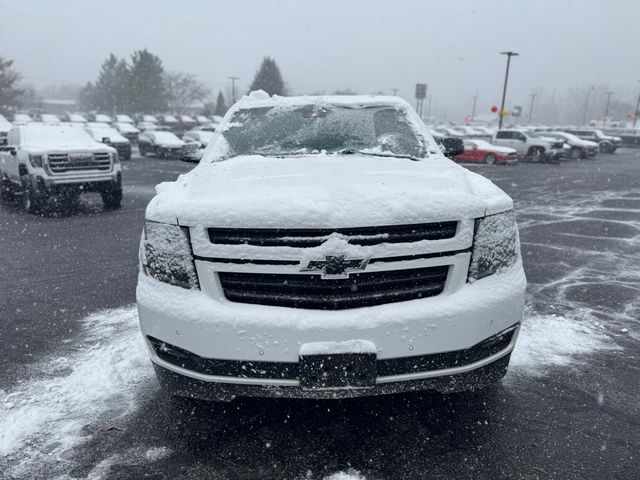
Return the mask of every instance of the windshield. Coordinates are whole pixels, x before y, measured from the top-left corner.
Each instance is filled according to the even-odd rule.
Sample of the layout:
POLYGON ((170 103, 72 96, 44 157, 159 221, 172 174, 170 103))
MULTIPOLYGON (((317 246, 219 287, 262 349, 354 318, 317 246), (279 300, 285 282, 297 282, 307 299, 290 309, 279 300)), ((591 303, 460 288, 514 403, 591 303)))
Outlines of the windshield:
POLYGON ((230 147, 230 156, 251 154, 270 155, 290 155, 326 152, 360 151, 374 154, 405 155, 416 157, 424 157, 424 145, 403 111, 394 107, 385 106, 349 108, 344 106, 311 104, 292 107, 270 107, 243 109, 236 112, 227 126, 223 134, 230 147))
POLYGON ((161 142, 179 143, 181 141, 180 140, 177 136, 170 132, 160 131, 156 131, 151 134, 154 139, 155 140, 161 142))

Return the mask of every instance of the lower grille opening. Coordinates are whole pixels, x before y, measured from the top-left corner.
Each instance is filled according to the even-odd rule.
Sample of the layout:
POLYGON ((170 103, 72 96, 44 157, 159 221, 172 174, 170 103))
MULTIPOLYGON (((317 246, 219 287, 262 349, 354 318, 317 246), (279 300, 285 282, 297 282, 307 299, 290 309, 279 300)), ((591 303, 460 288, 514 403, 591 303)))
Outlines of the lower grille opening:
POLYGON ((446 282, 449 266, 436 266, 426 268, 360 273, 351 275, 344 279, 323 279, 321 275, 307 274, 278 274, 219 272, 219 278, 226 299, 234 302, 307 309, 336 310, 379 305, 429 297, 440 294, 443 290, 446 282))

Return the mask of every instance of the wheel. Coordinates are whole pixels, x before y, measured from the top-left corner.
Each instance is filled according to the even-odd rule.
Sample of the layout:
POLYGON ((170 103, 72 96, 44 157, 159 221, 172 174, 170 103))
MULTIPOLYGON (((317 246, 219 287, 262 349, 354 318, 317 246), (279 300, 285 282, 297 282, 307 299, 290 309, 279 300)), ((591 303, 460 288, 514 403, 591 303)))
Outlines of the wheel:
POLYGON ((574 159, 578 159, 583 157, 583 154, 581 149, 577 147, 573 147, 570 152, 570 158, 574 159))
POLYGON ((0 199, 5 201, 9 201, 13 198, 14 188, 10 180, 1 175, 0 176, 0 199))
POLYGON ((140 156, 145 157, 147 153, 147 151, 143 144, 141 142, 138 147, 139 148, 139 152, 140 156))
POLYGON ((487 154, 485 158, 485 163, 488 165, 492 165, 496 163, 496 156, 493 154, 487 154))
POLYGON ((45 205, 45 198, 41 195, 36 192, 29 184, 23 190, 21 197, 22 202, 22 206, 25 211, 29 213, 36 214, 40 213, 43 209, 45 205))
POLYGON ((605 142, 600 143, 600 151, 603 153, 612 153, 613 150, 612 149, 613 145, 609 142, 605 141, 605 142))
POLYGON ((121 207, 121 203, 123 195, 122 188, 119 183, 118 185, 102 192, 101 193, 101 197, 105 208, 111 210, 117 209, 121 207))
POLYGON ((544 159, 544 149, 540 147, 531 147, 528 153, 528 156, 532 162, 534 162, 538 163, 543 161, 544 159))

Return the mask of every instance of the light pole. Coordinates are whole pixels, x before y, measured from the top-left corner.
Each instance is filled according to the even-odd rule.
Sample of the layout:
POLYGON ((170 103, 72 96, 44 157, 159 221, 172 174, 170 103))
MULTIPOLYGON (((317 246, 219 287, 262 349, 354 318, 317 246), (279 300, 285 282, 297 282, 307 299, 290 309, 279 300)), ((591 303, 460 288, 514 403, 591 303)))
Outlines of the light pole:
POLYGON ((611 91, 607 92, 606 91, 607 99, 604 114, 604 120, 603 118, 604 126, 606 126, 607 122, 607 118, 609 109, 611 96, 615 93, 611 91))
MULTIPOLYGON (((640 91, 638 97, 637 101, 636 106, 634 113, 633 128, 635 129, 637 117, 638 115, 638 111, 640 107, 640 91)), ((639 82, 640 84, 640 81, 638 81, 639 82)))
POLYGON ((582 125, 586 125, 586 121, 588 112, 590 96, 594 88, 592 85, 588 90, 586 97, 582 125))
POLYGON ((473 99, 472 109, 471 118, 471 122, 473 122, 475 118, 476 109, 477 97, 478 99, 478 94, 477 94, 472 97, 473 99))
POLYGON ((400 90, 396 88, 392 88, 393 96, 397 96, 397 92, 400 90))
POLYGON ((515 52, 511 51, 499 52, 503 55, 507 55, 507 60, 505 76, 501 105, 499 113, 499 131, 502 127, 503 119, 503 114, 507 88, 508 78, 510 65, 510 61, 512 56, 518 56, 519 54, 515 52))
POLYGON ((232 82, 232 104, 235 104, 236 100, 235 87, 235 83, 239 78, 240 77, 230 76, 227 78, 230 79, 232 82))
POLYGON ((530 106, 528 118, 528 123, 530 126, 532 122, 533 110, 535 98, 537 97, 537 94, 533 93, 529 96, 531 97, 531 101, 530 106))

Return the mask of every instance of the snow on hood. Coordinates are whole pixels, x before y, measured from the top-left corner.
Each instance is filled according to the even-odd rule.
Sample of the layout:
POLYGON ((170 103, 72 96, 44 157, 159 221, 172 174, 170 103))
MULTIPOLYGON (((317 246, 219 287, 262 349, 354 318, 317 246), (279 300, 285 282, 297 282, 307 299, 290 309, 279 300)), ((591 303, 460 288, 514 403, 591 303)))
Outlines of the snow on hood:
POLYGON ((490 181, 459 166, 444 157, 435 155, 422 161, 357 155, 319 155, 279 158, 256 156, 236 157, 224 162, 201 164, 175 181, 162 183, 156 189, 158 193, 147 207, 146 217, 151 220, 191 226, 198 225, 226 227, 331 228, 402 224, 476 217, 513 208, 512 200, 490 181))
POLYGON ((53 151, 74 152, 72 151, 95 152, 114 151, 111 148, 97 142, 83 129, 67 125, 33 125, 21 127, 23 129, 24 147, 32 152, 42 152, 44 153, 53 151))

